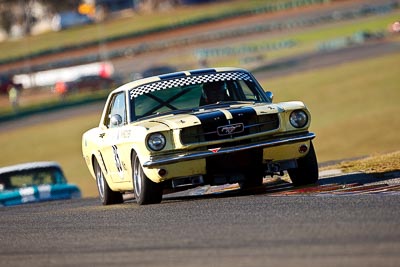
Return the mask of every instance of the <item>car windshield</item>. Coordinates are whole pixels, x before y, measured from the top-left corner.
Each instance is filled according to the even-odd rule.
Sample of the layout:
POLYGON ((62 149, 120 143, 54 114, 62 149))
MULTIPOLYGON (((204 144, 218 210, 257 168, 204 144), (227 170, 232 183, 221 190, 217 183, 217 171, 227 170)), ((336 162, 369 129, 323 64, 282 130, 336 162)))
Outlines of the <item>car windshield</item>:
POLYGON ((57 168, 40 168, 42 169, 37 169, 17 171, 14 172, 4 173, 0 175, 0 191, 6 190, 10 190, 23 187, 38 185, 43 185, 60 183, 64 183, 66 182, 62 172, 57 168))
POLYGON ((145 117, 168 113, 178 113, 182 111, 186 111, 191 110, 195 111, 204 108, 212 108, 217 106, 234 104, 240 102, 265 102, 266 100, 260 88, 251 80, 223 80, 169 87, 149 90, 149 91, 131 98, 131 112, 133 120, 141 119, 145 117))

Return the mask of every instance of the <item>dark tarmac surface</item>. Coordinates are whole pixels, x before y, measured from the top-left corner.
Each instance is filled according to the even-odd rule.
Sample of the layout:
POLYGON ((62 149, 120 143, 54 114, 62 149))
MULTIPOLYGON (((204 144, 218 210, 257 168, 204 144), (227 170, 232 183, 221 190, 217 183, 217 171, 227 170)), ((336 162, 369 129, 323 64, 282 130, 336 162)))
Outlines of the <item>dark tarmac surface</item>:
POLYGON ((122 205, 102 206, 97 199, 86 199, 43 203, 21 206, 0 208, 0 266, 113 266, 117 265, 138 266, 366 266, 398 266, 400 259, 400 209, 399 172, 376 178, 362 174, 343 175, 334 173, 323 176, 318 185, 296 190, 288 183, 281 180, 264 182, 264 187, 244 193, 236 190, 220 193, 190 195, 190 190, 183 196, 165 196, 163 202, 157 205, 140 206, 129 200, 122 205), (364 187, 377 189, 379 185, 393 188, 385 191, 361 190, 345 193, 336 187, 332 192, 319 190, 335 184, 344 190, 350 183, 358 183, 364 187))

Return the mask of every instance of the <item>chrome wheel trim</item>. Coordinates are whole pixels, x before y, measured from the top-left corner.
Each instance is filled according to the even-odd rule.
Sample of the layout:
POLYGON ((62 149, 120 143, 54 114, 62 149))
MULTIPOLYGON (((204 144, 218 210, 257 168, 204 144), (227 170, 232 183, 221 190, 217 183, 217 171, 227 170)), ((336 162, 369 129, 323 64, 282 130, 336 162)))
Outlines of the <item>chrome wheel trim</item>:
POLYGON ((104 179, 103 174, 100 167, 97 162, 96 167, 96 181, 99 193, 101 199, 104 199, 104 179))
POLYGON ((143 180, 142 173, 140 167, 140 163, 138 158, 136 155, 134 163, 134 185, 135 195, 138 197, 140 197, 142 189, 142 178, 143 180))

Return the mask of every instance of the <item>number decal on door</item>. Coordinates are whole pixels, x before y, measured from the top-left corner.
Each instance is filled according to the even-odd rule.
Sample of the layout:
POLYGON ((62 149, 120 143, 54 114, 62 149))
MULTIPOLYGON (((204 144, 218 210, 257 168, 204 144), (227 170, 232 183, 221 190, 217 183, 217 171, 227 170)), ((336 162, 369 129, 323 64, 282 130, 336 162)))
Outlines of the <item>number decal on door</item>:
POLYGON ((120 173, 121 178, 123 178, 122 172, 123 170, 121 162, 119 156, 118 152, 117 147, 118 146, 114 145, 111 147, 113 148, 115 163, 116 163, 116 167, 118 171, 119 175, 120 173))

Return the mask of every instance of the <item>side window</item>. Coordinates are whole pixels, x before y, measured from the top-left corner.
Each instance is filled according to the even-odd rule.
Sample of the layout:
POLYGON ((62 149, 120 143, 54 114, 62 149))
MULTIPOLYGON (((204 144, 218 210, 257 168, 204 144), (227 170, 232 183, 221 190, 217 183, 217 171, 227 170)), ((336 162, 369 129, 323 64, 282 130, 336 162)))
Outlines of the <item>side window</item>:
POLYGON ((122 125, 126 124, 127 120, 126 113, 126 107, 125 96, 124 92, 120 92, 120 93, 113 95, 108 108, 108 114, 105 119, 104 123, 108 128, 117 127, 111 123, 111 118, 115 115, 120 116, 121 121, 120 125, 122 125))

